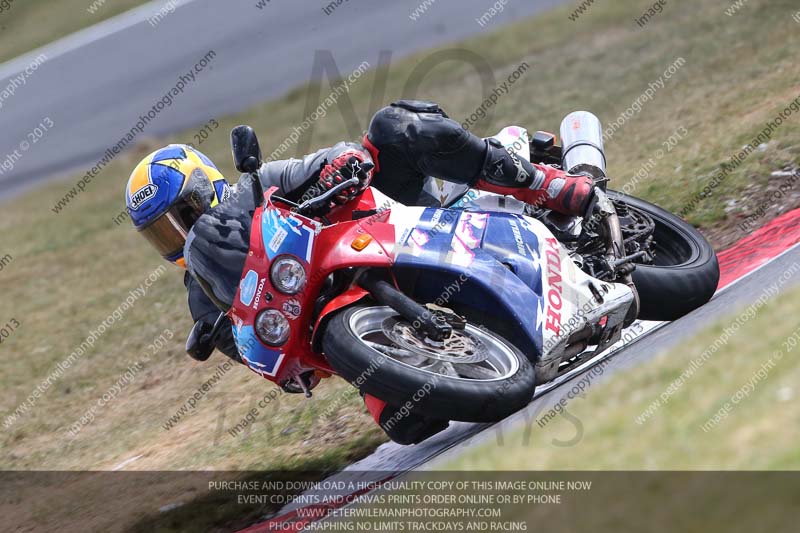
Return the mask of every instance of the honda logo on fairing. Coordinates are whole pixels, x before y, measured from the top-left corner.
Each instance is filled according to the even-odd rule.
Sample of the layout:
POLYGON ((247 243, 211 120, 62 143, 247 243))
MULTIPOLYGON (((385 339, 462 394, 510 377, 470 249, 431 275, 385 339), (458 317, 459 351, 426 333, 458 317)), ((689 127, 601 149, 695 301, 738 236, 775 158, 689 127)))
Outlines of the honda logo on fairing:
POLYGON ((258 288, 256 293, 254 302, 252 307, 255 309, 259 308, 258 307, 259 302, 260 302, 266 278, 263 278, 258 285, 258 288))
POLYGON ((547 238, 546 242, 549 248, 545 252, 547 264, 547 279, 549 288, 546 296, 548 304, 547 316, 545 325, 547 329, 558 335, 560 334, 561 318, 560 312, 563 302, 562 298, 563 292, 561 269, 561 259, 558 249, 559 244, 557 240, 553 238, 547 238))

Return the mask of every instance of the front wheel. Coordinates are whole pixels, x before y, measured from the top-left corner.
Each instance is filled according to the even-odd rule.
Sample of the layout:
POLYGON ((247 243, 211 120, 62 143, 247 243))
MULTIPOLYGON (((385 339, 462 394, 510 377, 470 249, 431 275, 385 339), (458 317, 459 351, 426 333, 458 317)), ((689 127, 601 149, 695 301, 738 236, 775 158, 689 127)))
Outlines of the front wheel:
POLYGON ((615 191, 607 191, 615 205, 623 204, 632 211, 642 212, 653 221, 654 263, 637 265, 632 277, 640 298, 641 304, 639 318, 644 320, 669 321, 678 319, 709 301, 717 289, 720 273, 716 255, 710 244, 697 229, 675 215, 649 202, 615 191))
POLYGON ((463 329, 455 329, 449 338, 439 343, 421 337, 406 320, 388 306, 359 306, 349 308, 335 315, 328 323, 322 339, 323 350, 331 366, 345 379, 359 388, 362 393, 367 393, 395 406, 407 406, 408 410, 430 418, 474 422, 491 422, 499 420, 526 406, 532 400, 535 383, 534 369, 524 355, 510 343, 492 332, 467 323, 463 329))

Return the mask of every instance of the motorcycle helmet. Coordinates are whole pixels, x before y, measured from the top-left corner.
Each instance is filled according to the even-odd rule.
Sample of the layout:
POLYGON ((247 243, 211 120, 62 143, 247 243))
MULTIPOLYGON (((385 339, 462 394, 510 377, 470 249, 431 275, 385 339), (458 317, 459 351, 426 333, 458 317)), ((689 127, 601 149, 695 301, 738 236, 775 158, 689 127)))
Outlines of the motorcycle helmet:
POLYGON ((187 235, 195 222, 205 211, 215 206, 230 195, 229 186, 222 175, 210 159, 194 148, 180 144, 173 144, 149 154, 134 169, 128 181, 126 192, 126 206, 134 226, 165 259, 185 268, 183 250, 187 235))

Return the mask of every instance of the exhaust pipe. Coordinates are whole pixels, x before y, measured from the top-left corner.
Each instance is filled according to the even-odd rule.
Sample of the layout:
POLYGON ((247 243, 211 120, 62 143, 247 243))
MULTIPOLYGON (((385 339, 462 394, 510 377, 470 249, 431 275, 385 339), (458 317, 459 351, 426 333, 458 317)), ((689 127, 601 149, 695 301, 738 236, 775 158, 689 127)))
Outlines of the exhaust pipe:
MULTIPOLYGON (((567 115, 561 123, 560 130, 562 141, 562 168, 570 174, 584 174, 591 177, 597 184, 598 207, 603 215, 602 219, 606 225, 606 259, 611 266, 626 255, 621 227, 614 205, 604 192, 607 179, 602 127, 599 119, 592 113, 585 111, 577 111, 567 115)), ((617 281, 627 284, 633 292, 634 300, 624 324, 626 328, 638 315, 640 305, 638 293, 629 272, 619 276, 617 281)))
POLYGON ((605 181, 606 175, 606 161, 603 144, 602 126, 599 119, 592 113, 585 111, 578 111, 568 114, 562 122, 560 128, 560 133, 562 141, 562 168, 570 174, 585 174, 590 176, 596 181, 605 181))

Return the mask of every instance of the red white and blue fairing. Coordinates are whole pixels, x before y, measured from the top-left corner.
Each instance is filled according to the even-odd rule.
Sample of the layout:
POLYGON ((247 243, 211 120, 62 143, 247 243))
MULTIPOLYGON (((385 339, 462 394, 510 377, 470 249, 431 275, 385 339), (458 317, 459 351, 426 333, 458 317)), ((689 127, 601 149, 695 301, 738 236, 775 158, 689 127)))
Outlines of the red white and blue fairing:
MULTIPOLYGON (((505 322, 514 336, 509 339, 535 363, 543 380, 556 373, 569 335, 601 320, 618 329, 634 296, 628 286, 600 281, 582 272, 549 230, 538 220, 522 215, 519 203, 492 194, 462 191, 454 209, 402 206, 372 189, 363 194, 358 203, 340 211, 329 226, 298 215, 270 201, 275 189, 266 192, 266 205, 255 212, 249 255, 231 313, 236 341, 243 359, 252 370, 273 381, 281 382, 300 370, 315 369, 324 373, 333 372, 314 343, 314 333, 327 316, 369 295, 356 284, 327 304, 319 314, 311 312, 325 280, 331 273, 345 268, 374 267, 389 269, 398 275, 411 271, 418 272, 413 297, 419 301, 465 306, 505 322), (308 281, 302 293, 289 297, 273 289, 269 274, 270 264, 280 255, 295 257, 305 268, 308 281), (293 327, 288 341, 279 348, 263 344, 252 330, 256 315, 266 308, 281 311, 293 327), (373 216, 352 221, 353 211, 378 210, 373 216)), ((527 157, 527 134, 522 128, 507 128, 498 137, 513 148, 525 146, 520 155, 527 157)))

